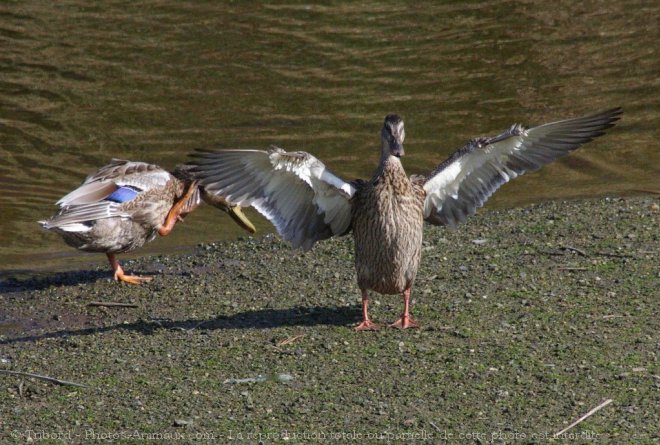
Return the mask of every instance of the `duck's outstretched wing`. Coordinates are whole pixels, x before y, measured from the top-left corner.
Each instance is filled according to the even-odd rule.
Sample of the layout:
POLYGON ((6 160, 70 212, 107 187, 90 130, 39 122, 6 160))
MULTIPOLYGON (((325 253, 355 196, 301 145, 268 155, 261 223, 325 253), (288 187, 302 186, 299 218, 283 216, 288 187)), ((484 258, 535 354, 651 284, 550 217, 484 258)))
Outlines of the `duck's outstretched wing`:
POLYGON ((228 202, 244 207, 251 206, 271 221, 281 236, 292 243, 293 247, 308 250, 316 241, 345 233, 350 229, 351 217, 350 200, 357 188, 330 172, 322 162, 307 152, 288 152, 276 147, 268 151, 254 150, 235 150, 197 151, 192 156, 192 172, 206 192, 222 197, 228 202))
POLYGON ((474 139, 443 162, 426 178, 423 184, 426 194, 424 209, 424 218, 432 224, 454 226, 474 214, 499 187, 512 179, 529 171, 534 171, 599 136, 603 135, 605 130, 613 126, 623 112, 621 108, 615 108, 592 115, 550 123, 527 129, 520 124, 513 125, 510 129, 495 137, 474 139))

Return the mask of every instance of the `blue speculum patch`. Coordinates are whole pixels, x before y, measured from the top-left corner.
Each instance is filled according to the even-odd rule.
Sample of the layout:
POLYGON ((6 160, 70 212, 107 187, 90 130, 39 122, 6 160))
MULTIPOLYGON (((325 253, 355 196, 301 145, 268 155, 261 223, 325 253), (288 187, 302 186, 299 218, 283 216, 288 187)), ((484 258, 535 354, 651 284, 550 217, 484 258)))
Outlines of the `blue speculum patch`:
POLYGON ((131 187, 127 186, 122 186, 106 197, 105 200, 106 200, 118 203, 124 203, 130 201, 136 197, 139 191, 131 187))

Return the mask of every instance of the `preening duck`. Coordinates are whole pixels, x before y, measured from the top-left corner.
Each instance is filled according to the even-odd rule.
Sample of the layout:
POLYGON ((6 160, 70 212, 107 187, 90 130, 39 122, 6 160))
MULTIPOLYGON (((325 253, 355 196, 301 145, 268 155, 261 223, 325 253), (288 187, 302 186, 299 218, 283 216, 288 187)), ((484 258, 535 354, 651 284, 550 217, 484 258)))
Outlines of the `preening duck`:
POLYGON ((273 223, 279 234, 296 248, 307 250, 320 240, 353 232, 357 278, 362 297, 362 321, 355 330, 372 330, 380 327, 368 317, 368 290, 386 294, 402 294, 404 307, 400 318, 390 326, 401 328, 418 327, 409 312, 410 292, 420 263, 424 220, 432 224, 454 227, 476 212, 501 185, 527 172, 536 170, 601 135, 620 118, 623 109, 615 108, 588 116, 554 122, 530 128, 517 124, 497 136, 473 139, 439 165, 427 176, 407 176, 401 163, 405 133, 403 120, 396 114, 386 116, 381 132, 381 151, 380 162, 371 179, 348 182, 328 170, 322 162, 307 152, 286 152, 278 147, 270 150, 235 150, 197 151, 191 162, 191 172, 208 193, 224 197, 228 202, 245 207, 252 206, 273 223))
POLYGON ((256 229, 236 205, 230 205, 219 196, 207 194, 191 177, 186 166, 177 167, 172 174, 156 165, 117 159, 114 160, 86 178, 82 185, 60 199, 57 203, 61 209, 49 220, 39 221, 43 228, 59 233, 68 245, 83 251, 106 253, 114 273, 114 279, 134 284, 150 281, 149 277, 126 275, 116 258, 116 254, 131 251, 154 239, 156 235, 165 236, 170 233, 176 223, 200 204, 201 199, 225 211, 245 230, 254 233, 256 229))

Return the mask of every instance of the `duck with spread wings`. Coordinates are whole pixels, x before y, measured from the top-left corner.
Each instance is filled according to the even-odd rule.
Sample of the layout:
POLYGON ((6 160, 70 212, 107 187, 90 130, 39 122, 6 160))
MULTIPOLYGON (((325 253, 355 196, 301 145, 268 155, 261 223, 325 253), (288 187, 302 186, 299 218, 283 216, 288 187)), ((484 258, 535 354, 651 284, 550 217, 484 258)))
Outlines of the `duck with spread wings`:
POLYGON ((66 243, 82 251, 106 253, 114 273, 114 280, 135 284, 151 281, 149 277, 126 275, 116 258, 116 254, 131 251, 154 239, 156 235, 165 236, 169 234, 177 222, 197 207, 202 200, 226 212, 243 228, 252 233, 256 232, 254 226, 242 213, 239 206, 228 204, 221 196, 209 194, 192 179, 186 165, 180 166, 171 173, 156 165, 113 158, 110 163, 88 176, 80 186, 60 199, 56 204, 60 207, 58 212, 48 220, 39 221, 43 228, 60 234, 66 243))
POLYGON ((497 136, 474 139, 453 154, 428 175, 408 177, 401 163, 405 135, 403 119, 394 114, 386 116, 381 132, 380 162, 371 179, 348 182, 328 170, 322 162, 307 152, 287 152, 276 147, 268 151, 234 149, 196 152, 192 155, 191 172, 208 193, 224 197, 228 202, 245 207, 252 206, 272 222, 281 236, 292 243, 293 247, 307 250, 320 240, 353 232, 357 278, 362 297, 362 321, 355 330, 373 330, 381 327, 371 321, 368 314, 368 291, 403 295, 403 313, 391 326, 405 329, 419 326, 410 314, 410 292, 420 263, 424 222, 454 227, 476 212, 500 186, 526 172, 536 170, 601 135, 621 117, 622 109, 616 108, 587 116, 559 121, 529 128, 517 124, 497 136))

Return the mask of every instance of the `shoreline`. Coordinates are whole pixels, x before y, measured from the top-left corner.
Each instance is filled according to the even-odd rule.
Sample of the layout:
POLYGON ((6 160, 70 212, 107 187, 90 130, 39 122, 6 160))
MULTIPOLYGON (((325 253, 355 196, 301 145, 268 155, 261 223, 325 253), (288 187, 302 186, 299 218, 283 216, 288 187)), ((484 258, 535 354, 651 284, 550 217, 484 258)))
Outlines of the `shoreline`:
MULTIPOLYGON (((121 254, 117 258, 140 260, 156 256, 171 255, 181 251, 192 253, 202 244, 213 242, 229 242, 249 238, 259 239, 263 236, 275 235, 275 228, 253 208, 245 211, 258 227, 257 235, 250 235, 236 227, 228 218, 217 210, 204 205, 186 218, 185 222, 177 226, 172 234, 163 238, 159 238, 132 252, 121 254)), ((83 268, 85 264, 106 264, 104 254, 78 251, 68 246, 55 234, 49 234, 48 252, 40 253, 3 253, 0 257, 5 263, 0 262, 0 281, 6 278, 72 271, 83 268), (10 268, 3 264, 13 264, 10 268), (39 266, 31 268, 35 264, 39 266)), ((541 197, 534 199, 513 200, 501 198, 507 193, 494 195, 471 219, 492 211, 503 211, 551 202, 597 201, 602 199, 633 198, 657 198, 657 192, 638 190, 627 190, 599 196, 589 195, 578 195, 566 197, 541 197)))

